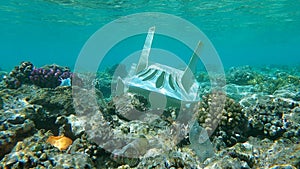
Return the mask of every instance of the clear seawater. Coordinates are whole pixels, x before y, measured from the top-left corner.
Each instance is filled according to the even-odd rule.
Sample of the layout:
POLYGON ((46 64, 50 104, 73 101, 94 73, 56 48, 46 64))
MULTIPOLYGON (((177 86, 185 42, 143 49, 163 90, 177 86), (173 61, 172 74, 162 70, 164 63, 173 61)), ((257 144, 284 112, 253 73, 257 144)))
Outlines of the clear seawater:
MULTIPOLYGON (((242 65, 254 65, 277 64, 294 65, 300 63, 300 0, 246 0, 242 1, 226 0, 147 0, 60 0, 0 0, 0 68, 10 70, 22 61, 30 61, 37 66, 41 66, 54 63, 73 68, 77 57, 82 47, 92 34, 104 25, 114 20, 127 15, 142 12, 162 12, 175 15, 183 18, 191 22, 200 28, 212 42, 218 52, 224 66, 226 67, 242 65)), ((126 53, 128 50, 136 48, 127 46, 119 48, 118 53, 126 53)))

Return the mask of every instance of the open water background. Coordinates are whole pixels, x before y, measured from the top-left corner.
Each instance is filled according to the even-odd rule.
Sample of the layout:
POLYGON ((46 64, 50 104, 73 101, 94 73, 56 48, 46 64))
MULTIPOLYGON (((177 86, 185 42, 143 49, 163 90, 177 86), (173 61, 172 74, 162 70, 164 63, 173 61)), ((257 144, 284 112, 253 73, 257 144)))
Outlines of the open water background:
MULTIPOLYGON (((190 21, 201 29, 213 43, 225 67, 244 65, 251 65, 280 64, 293 66, 300 63, 300 0, 246 0, 242 1, 226 0, 219 1, 209 0, 134 0, 105 0, 99 0, 33 0, 29 1, 21 0, 1 0, 0 5, 0 68, 10 71, 15 65, 18 65, 22 61, 31 61, 37 66, 41 66, 54 63, 64 66, 68 66, 72 68, 81 49, 84 44, 92 34, 104 25, 114 20, 126 15, 142 12, 162 12, 176 15, 190 21)), ((137 40, 128 40, 126 45, 121 45, 108 56, 112 62, 116 62, 132 50, 141 49, 145 38, 142 36, 137 40)), ((184 50, 177 51, 174 47, 175 52, 180 56, 189 58, 191 54, 186 54, 184 50)), ((172 50, 172 44, 167 43, 170 50, 172 50)), ((167 44, 162 41, 155 44, 167 44)))

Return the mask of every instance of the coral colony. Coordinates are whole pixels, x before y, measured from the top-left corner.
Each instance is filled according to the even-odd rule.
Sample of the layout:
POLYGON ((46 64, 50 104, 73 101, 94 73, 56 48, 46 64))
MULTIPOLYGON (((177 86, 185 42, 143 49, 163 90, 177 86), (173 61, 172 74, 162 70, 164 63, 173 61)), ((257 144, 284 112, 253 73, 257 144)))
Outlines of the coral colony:
POLYGON ((60 151, 65 150, 72 144, 72 140, 69 138, 62 135, 63 136, 49 136, 49 137, 46 142, 52 145, 60 150, 60 151))
POLYGON ((22 62, 20 66, 17 66, 10 72, 8 76, 4 78, 7 87, 15 89, 20 87, 23 84, 33 84, 40 87, 45 88, 54 88, 58 86, 71 86, 71 79, 73 75, 70 71, 70 69, 66 67, 62 67, 57 65, 52 65, 46 66, 39 68, 34 67, 32 63, 28 62, 22 62))

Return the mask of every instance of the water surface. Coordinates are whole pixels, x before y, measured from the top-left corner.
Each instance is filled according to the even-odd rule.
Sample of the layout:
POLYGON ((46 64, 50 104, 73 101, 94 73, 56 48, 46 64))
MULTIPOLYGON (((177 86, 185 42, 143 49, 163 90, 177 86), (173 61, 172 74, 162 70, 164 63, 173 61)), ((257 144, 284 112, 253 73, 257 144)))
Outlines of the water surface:
MULTIPOLYGON (((30 1, 18 0, 0 1, 0 47, 1 51, 0 56, 1 60, 0 67, 10 70, 21 61, 28 60, 39 66, 55 63, 66 66, 73 67, 77 57, 83 45, 92 34, 102 26, 122 16, 135 13, 144 12, 162 12, 176 15, 188 20, 199 27, 209 38, 215 46, 225 67, 248 64, 252 65, 271 64, 286 64, 291 65, 300 63, 300 50, 299 46, 300 36, 300 1, 276 0, 253 0, 237 1, 229 0, 217 1, 207 0, 203 1, 197 0, 164 0, 160 1, 152 0, 142 0, 138 1, 126 0, 121 1, 113 0, 106 1, 86 0, 34 0, 30 1)), ((126 53, 126 48, 117 51, 121 53, 126 53)))

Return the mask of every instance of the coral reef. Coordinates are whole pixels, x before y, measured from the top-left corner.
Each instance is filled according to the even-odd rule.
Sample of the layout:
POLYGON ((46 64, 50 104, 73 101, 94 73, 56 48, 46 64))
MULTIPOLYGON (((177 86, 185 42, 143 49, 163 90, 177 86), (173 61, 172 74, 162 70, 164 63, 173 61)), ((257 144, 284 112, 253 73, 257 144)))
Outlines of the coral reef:
POLYGON ((247 123, 247 118, 242 110, 242 106, 237 103, 232 99, 228 97, 226 97, 224 93, 217 92, 219 93, 213 93, 203 96, 201 101, 198 106, 198 120, 200 125, 204 127, 210 136, 214 136, 216 138, 221 138, 228 146, 233 145, 237 142, 243 140, 243 133, 242 129, 246 129, 245 127, 247 123), (225 98, 225 103, 221 102, 223 101, 222 97, 225 98))
POLYGON ((291 84, 292 85, 288 85, 281 87, 273 92, 273 96, 280 98, 287 98, 291 99, 295 101, 300 101, 300 91, 299 86, 291 84))
POLYGON ((1 96, 0 99, 0 110, 3 109, 3 100, 1 96))
POLYGON ((267 67, 269 66, 261 67, 255 67, 255 68, 248 66, 243 66, 241 67, 234 67, 228 70, 226 78, 227 82, 227 83, 231 84, 230 83, 243 86, 244 85, 249 85, 253 86, 255 91, 258 92, 263 92, 268 94, 272 94, 277 90, 286 86, 297 86, 299 89, 300 81, 300 77, 297 69, 298 68, 294 69, 290 67, 267 67))
POLYGON ((249 66, 244 66, 240 67, 234 67, 228 70, 226 78, 227 83, 231 83, 239 85, 254 85, 263 81, 263 77, 262 75, 258 73, 249 66))
POLYGON ((271 139, 276 139, 282 136, 290 138, 295 137, 300 137, 300 126, 298 122, 300 109, 299 103, 291 100, 270 97, 246 109, 245 110, 249 117, 249 123, 250 129, 249 134, 256 136, 258 135, 265 136, 271 139))
MULTIPOLYGON (((252 146, 253 151, 248 153, 248 160, 252 155, 255 158, 251 161, 254 161, 253 166, 253 168, 269 168, 274 167, 274 165, 280 166, 281 165, 285 165, 289 164, 292 168, 299 168, 300 166, 300 155, 299 146, 300 148, 299 142, 295 141, 291 141, 290 139, 282 138, 278 139, 275 141, 266 138, 262 140, 261 140, 255 137, 250 137, 248 142, 247 143, 252 146), (251 152, 251 156, 249 156, 251 152)), ((236 151, 240 154, 244 154, 244 149, 240 149, 236 151)))
POLYGON ((122 118, 129 120, 133 120, 142 119, 145 115, 145 113, 140 113, 143 112, 147 112, 145 111, 149 109, 146 107, 150 105, 149 104, 147 100, 144 97, 132 94, 131 95, 130 93, 125 95, 116 97, 113 98, 113 103, 115 107, 115 113, 119 115, 122 118))
POLYGON ((0 109, 1 121, 0 119, 1 137, 1 143, 0 147, 1 151, 0 156, 1 157, 6 153, 10 152, 15 145, 17 141, 21 140, 34 132, 36 128, 39 129, 43 128, 51 130, 57 133, 58 127, 55 121, 58 116, 63 115, 74 112, 72 104, 71 94, 71 90, 67 88, 59 88, 53 89, 37 88, 34 86, 30 86, 24 85, 16 90, 12 89, 7 89, 0 92, 0 97, 2 101, 2 109, 0 109))
POLYGON ((109 98, 110 97, 112 93, 112 89, 115 89, 116 85, 116 79, 113 79, 117 77, 122 77, 122 78, 126 77, 128 73, 127 74, 126 66, 121 64, 117 64, 115 65, 107 68, 102 72, 97 72, 96 75, 95 79, 93 79, 93 82, 92 82, 95 87, 96 88, 102 92, 105 98, 109 98))
MULTIPOLYGON (((271 168, 300 168, 300 148, 299 144, 300 136, 300 107, 299 74, 298 70, 274 68, 258 69, 250 67, 235 68, 230 78, 239 77, 237 81, 232 81, 222 89, 227 89, 228 96, 221 92, 211 92, 207 76, 198 77, 202 99, 195 108, 192 104, 181 109, 174 107, 152 108, 147 99, 136 94, 126 93, 121 96, 111 97, 108 102, 102 97, 110 97, 110 94, 101 92, 111 92, 109 85, 114 83, 111 78, 115 68, 96 78, 103 86, 95 86, 95 81, 86 74, 79 75, 76 84, 72 78, 72 87, 44 87, 33 84, 29 77, 34 69, 39 78, 46 75, 38 71, 55 69, 53 65, 37 70, 28 62, 24 62, 14 70, 13 76, 7 75, 4 81, 0 83, 0 168, 164 168, 271 168), (60 149, 46 142, 48 138, 56 138, 52 135, 64 136, 72 139, 72 144, 60 149), (277 79, 279 83, 268 89, 273 81, 277 79), (202 132, 204 127, 209 135, 202 132), (244 79, 248 70, 250 75, 244 79), (212 144, 206 144, 210 139, 212 144)), ((60 67, 61 72, 68 71, 60 67)), ((74 74, 68 74, 74 78, 74 74)))
POLYGON ((85 132, 88 136, 90 140, 96 143, 100 146, 105 147, 105 143, 109 144, 114 142, 110 142, 110 140, 113 140, 112 135, 113 135, 111 126, 110 125, 109 121, 106 120, 106 117, 110 119, 112 118, 110 117, 109 117, 100 110, 100 102, 95 91, 91 91, 86 89, 74 87, 73 90, 73 99, 74 107, 76 114, 76 118, 70 118, 69 121, 73 124, 74 128, 78 129, 74 131, 79 131, 80 134, 80 130, 84 129, 85 132), (78 124, 82 126, 75 125, 78 124))
POLYGON ((40 87, 47 88, 54 88, 58 86, 62 83, 64 79, 69 79, 72 77, 72 73, 71 73, 69 68, 56 65, 48 65, 41 68, 34 68, 31 72, 28 78, 29 78, 32 83, 40 87))
POLYGON ((32 120, 27 119, 23 116, 19 114, 17 114, 11 110, 9 110, 4 112, 0 110, 0 158, 2 158, 6 153, 10 152, 13 147, 15 146, 16 142, 23 139, 35 130, 35 126, 32 120))
POLYGON ((72 92, 71 88, 62 87, 58 87, 54 89, 50 88, 38 88, 34 91, 35 93, 36 94, 29 95, 25 98, 29 104, 38 105, 42 106, 44 109, 52 113, 48 116, 64 115, 74 114, 75 113, 73 105, 72 92))
POLYGON ((39 68, 34 67, 34 65, 30 62, 23 62, 19 65, 21 66, 16 66, 9 74, 9 75, 4 78, 5 83, 8 88, 15 89, 19 88, 22 84, 34 84, 40 87, 47 88, 54 88, 60 85, 66 79, 71 79, 72 77, 72 73, 71 73, 69 68, 56 65, 49 65, 39 68))
POLYGON ((0 67, 0 83, 2 81, 5 76, 7 76, 7 72, 6 72, 2 70, 1 69, 0 67))
POLYGON ((153 150, 148 152, 136 168, 187 168, 191 168, 200 169, 203 165, 198 159, 197 161, 197 157, 190 148, 175 148, 166 153, 156 152, 153 150))
POLYGON ((271 168, 277 166, 277 167, 282 166, 290 166, 290 168, 300 168, 300 159, 299 143, 293 142, 290 140, 284 138, 274 141, 270 140, 266 138, 262 140, 258 138, 254 137, 249 137, 248 142, 238 143, 231 147, 221 150, 210 162, 205 168, 216 168, 220 169, 225 168, 237 168, 235 169, 242 168, 271 168), (290 148, 285 148, 288 146, 290 148))
POLYGON ((113 76, 113 74, 109 74, 109 73, 105 71, 106 72, 101 72, 97 73, 95 79, 93 81, 93 85, 102 92, 104 93, 104 97, 109 98, 111 94, 111 89, 112 89, 111 85, 113 76))
POLYGON ((54 89, 48 88, 41 88, 31 85, 23 85, 16 90, 14 89, 7 89, 0 92, 0 97, 3 98, 3 111, 13 110, 16 111, 25 118, 33 121, 37 129, 45 129, 55 131, 55 134, 58 134, 57 131, 60 125, 56 124, 56 119, 61 116, 66 116, 72 114, 76 114, 73 107, 72 92, 71 88, 62 87, 58 87, 54 89))
POLYGON ((277 90, 286 86, 296 86, 299 90, 300 84, 300 77, 296 75, 290 74, 282 70, 278 70, 271 74, 266 74, 263 82, 259 83, 259 84, 257 87, 257 91, 266 92, 264 93, 272 94, 277 90))
POLYGON ((58 149, 53 149, 51 145, 46 143, 47 138, 53 134, 49 132, 45 132, 44 130, 40 130, 32 136, 24 139, 23 141, 18 142, 11 153, 5 155, 5 156, 0 163, 0 167, 5 168, 47 168, 51 167, 62 168, 92 168, 94 165, 92 157, 92 153, 93 154, 97 153, 97 148, 93 148, 93 146, 85 140, 85 144, 90 144, 86 147, 71 146, 68 150, 67 149, 68 153, 64 152, 60 152, 58 149))
POLYGON ((34 68, 34 65, 30 62, 22 62, 20 65, 15 67, 9 74, 9 75, 4 78, 4 80, 6 84, 7 87, 10 88, 14 89, 19 88, 22 84, 30 82, 30 81, 29 77, 31 73, 34 68))
POLYGON ((227 96, 233 99, 238 102, 239 101, 243 98, 249 95, 252 95, 256 90, 254 86, 250 85, 240 85, 232 84, 228 84, 224 87, 224 91, 225 89, 226 91, 227 96))
POLYGON ((147 138, 142 136, 134 140, 126 145, 120 149, 115 149, 112 153, 113 159, 119 164, 127 164, 130 166, 134 166, 138 165, 139 161, 139 157, 142 156, 147 152, 149 144, 147 138))

